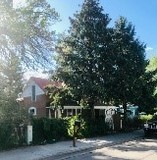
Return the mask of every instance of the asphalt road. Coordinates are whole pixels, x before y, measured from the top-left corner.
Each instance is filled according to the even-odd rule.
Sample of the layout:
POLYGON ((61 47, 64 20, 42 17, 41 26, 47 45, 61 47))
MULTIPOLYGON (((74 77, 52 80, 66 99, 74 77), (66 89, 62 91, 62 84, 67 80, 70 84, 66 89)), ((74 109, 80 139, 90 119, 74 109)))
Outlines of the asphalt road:
POLYGON ((157 158, 157 139, 153 138, 148 138, 150 139, 141 139, 135 140, 120 144, 108 147, 103 147, 105 148, 98 149, 91 151, 84 152, 75 154, 69 155, 66 157, 58 159, 56 160, 156 160, 157 158))

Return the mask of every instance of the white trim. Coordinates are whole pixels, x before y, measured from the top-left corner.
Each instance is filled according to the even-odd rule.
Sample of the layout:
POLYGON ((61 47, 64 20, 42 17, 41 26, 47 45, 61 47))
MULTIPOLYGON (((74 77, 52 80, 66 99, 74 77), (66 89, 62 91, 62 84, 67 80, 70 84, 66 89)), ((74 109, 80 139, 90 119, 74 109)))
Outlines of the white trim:
POLYGON ((94 106, 94 109, 111 109, 109 108, 113 109, 117 109, 119 107, 113 106, 94 106))
POLYGON ((82 109, 84 107, 78 106, 64 106, 64 109, 82 109))
POLYGON ((28 110, 29 115, 31 112, 31 110, 34 110, 34 113, 32 114, 33 116, 37 115, 37 109, 34 107, 30 107, 28 110))

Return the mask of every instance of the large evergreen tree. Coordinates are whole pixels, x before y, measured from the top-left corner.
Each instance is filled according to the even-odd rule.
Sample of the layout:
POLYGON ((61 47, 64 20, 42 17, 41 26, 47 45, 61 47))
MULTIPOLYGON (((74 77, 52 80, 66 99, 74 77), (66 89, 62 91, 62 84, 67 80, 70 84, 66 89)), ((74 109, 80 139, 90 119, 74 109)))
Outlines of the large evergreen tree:
POLYGON ((18 57, 11 54, 9 57, 5 58, 5 60, 1 59, 1 64, 0 69, 1 67, 0 76, 1 81, 0 84, 1 84, 0 91, 0 109, 1 115, 0 119, 2 120, 7 119, 11 120, 11 121, 19 118, 19 115, 20 117, 22 113, 20 113, 21 109, 19 105, 16 100, 18 96, 19 93, 22 92, 23 84, 22 82, 23 76, 22 68, 18 57))
POLYGON ((116 102, 118 102, 118 104, 122 104, 124 108, 124 113, 126 113, 126 107, 128 102, 133 103, 134 103, 136 98, 141 96, 141 92, 140 88, 141 79, 145 72, 146 63, 145 56, 145 46, 144 44, 140 42, 138 38, 136 38, 135 29, 133 25, 127 21, 127 19, 123 17, 121 17, 116 21, 113 34, 113 46, 111 50, 111 51, 114 56, 113 63, 114 69, 110 77, 110 84, 108 88, 108 96, 116 102))
POLYGON ((105 70, 107 70, 111 65, 109 61, 106 57, 109 49, 107 44, 110 43, 110 30, 108 27, 110 20, 108 14, 104 14, 102 7, 99 6, 99 0, 85 0, 83 4, 80 12, 75 14, 74 18, 70 18, 71 26, 69 30, 69 35, 63 39, 60 43, 57 48, 58 54, 58 63, 59 63, 57 71, 57 76, 73 89, 76 95, 80 98, 81 102, 86 103, 86 105, 93 109, 94 104, 99 100, 104 92, 102 92, 105 81, 107 79, 105 70))

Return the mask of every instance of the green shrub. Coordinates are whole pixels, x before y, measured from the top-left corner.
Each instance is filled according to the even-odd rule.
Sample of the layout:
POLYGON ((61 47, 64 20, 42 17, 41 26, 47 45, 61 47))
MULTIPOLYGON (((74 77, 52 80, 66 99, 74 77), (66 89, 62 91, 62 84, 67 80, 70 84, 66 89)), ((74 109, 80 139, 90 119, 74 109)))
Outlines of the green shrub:
POLYGON ((137 117, 133 117, 135 118, 127 118, 126 123, 126 129, 136 129, 140 127, 141 127, 141 120, 137 117))
POLYGON ((105 123, 104 119, 103 119, 100 117, 98 118, 94 121, 90 120, 91 119, 86 120, 86 129, 84 131, 85 133, 83 134, 87 137, 100 136, 106 135, 108 133, 109 129, 109 127, 107 123, 105 123))
POLYGON ((80 128, 77 128, 77 136, 78 138, 91 137, 100 135, 104 135, 107 133, 108 129, 108 127, 104 121, 104 119, 97 119, 96 121, 92 121, 88 119, 79 118, 81 117, 79 116, 73 116, 71 117, 67 117, 63 119, 56 119, 40 118, 32 119, 33 131, 33 143, 35 144, 52 143, 56 141, 72 138, 74 134, 74 125, 75 121, 79 119, 81 123, 81 124, 80 128))
POLYGON ((5 121, 1 121, 0 126, 0 150, 8 149, 19 146, 23 145, 25 142, 26 144, 25 139, 26 141, 25 132, 24 134, 25 130, 23 130, 25 129, 21 130, 20 123, 14 123, 7 120, 3 120, 5 121), (22 132, 24 133, 21 133, 22 132))
POLYGON ((74 131, 74 124, 75 122, 78 118, 78 116, 73 116, 71 117, 66 117, 65 119, 67 122, 67 131, 69 136, 72 137, 73 137, 74 131))
POLYGON ((4 122, 0 124, 0 145, 1 143, 0 147, 1 151, 3 149, 11 148, 12 147, 14 143, 11 141, 14 141, 12 136, 12 132, 13 128, 11 125, 4 122))
POLYGON ((148 115, 140 115, 139 117, 139 121, 140 119, 141 123, 145 123, 147 121, 152 119, 153 117, 154 116, 150 114, 148 115))
POLYGON ((88 119, 81 118, 77 116, 72 116, 74 117, 66 118, 66 119, 68 123, 68 128, 67 128, 69 136, 72 137, 74 133, 74 124, 75 120, 79 119, 81 123, 80 129, 78 130, 77 137, 80 138, 91 137, 96 136, 100 136, 104 135, 108 132, 109 128, 107 124, 103 121, 105 120, 101 118, 98 118, 94 121, 90 120, 92 119, 86 118, 88 119))
MULTIPOLYGON (((75 121, 79 119, 81 122, 81 127, 76 129, 78 129, 77 136, 78 138, 91 137, 100 135, 104 135, 108 132, 108 127, 104 121, 104 119, 98 118, 97 118, 95 122, 88 118, 86 119, 79 116, 74 116, 70 117, 67 117, 63 119, 58 119, 38 118, 34 118, 32 119, 33 131, 33 144, 37 144, 52 143, 56 141, 68 139, 73 137, 74 131, 74 125, 75 121)), ((8 149, 14 147, 20 146, 26 143, 26 126, 24 127, 23 125, 23 133, 21 133, 20 122, 22 121, 16 121, 16 123, 8 121, 4 121, 0 123, 0 150, 4 149, 8 149)))
POLYGON ((66 120, 62 119, 56 119, 40 118, 35 118, 37 119, 32 119, 33 131, 33 143, 36 144, 51 143, 56 141, 61 140, 68 138, 67 128, 67 124, 66 120))

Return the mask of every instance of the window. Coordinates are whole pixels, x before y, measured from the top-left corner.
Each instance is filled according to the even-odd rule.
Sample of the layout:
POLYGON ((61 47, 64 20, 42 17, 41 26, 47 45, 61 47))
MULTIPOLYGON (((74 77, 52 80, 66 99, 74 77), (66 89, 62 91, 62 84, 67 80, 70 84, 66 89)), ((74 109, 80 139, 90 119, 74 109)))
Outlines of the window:
POLYGON ((72 109, 67 109, 67 116, 72 116, 72 113, 73 115, 72 109))
POLYGON ((35 101, 36 99, 36 89, 34 84, 32 87, 32 101, 35 101))
POLYGON ((36 112, 36 108, 34 107, 30 107, 28 111, 29 114, 34 116, 34 115, 38 114, 36 112))

